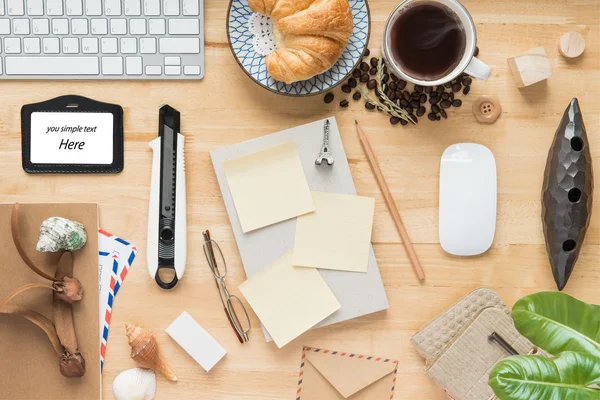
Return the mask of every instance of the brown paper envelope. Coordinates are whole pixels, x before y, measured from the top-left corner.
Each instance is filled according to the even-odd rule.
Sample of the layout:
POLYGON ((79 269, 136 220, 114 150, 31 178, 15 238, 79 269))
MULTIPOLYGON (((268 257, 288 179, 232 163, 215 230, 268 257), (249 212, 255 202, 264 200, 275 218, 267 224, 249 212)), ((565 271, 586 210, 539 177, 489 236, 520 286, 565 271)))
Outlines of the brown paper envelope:
MULTIPOLYGON (((60 374, 58 358, 45 333, 31 322, 16 316, 0 315, 0 400, 52 400, 57 399, 98 400, 101 395, 101 386, 99 350, 98 242, 98 217, 96 204, 21 204, 19 214, 23 246, 30 258, 47 273, 54 274, 53 266, 57 258, 55 254, 37 252, 35 248, 41 223, 48 217, 60 216, 81 222, 86 228, 88 240, 84 248, 73 253, 74 275, 82 284, 84 293, 82 301, 73 306, 74 323, 79 349, 86 362, 86 372, 82 378, 65 378, 60 374)), ((48 282, 29 269, 18 254, 12 239, 10 224, 13 204, 0 204, 0 300, 17 287, 30 283, 44 283, 48 282)), ((34 289, 12 300, 17 305, 30 307, 52 320, 52 295, 50 291, 34 289)))
POLYGON ((388 400, 393 397, 395 386, 398 361, 394 360, 341 352, 304 347, 303 351, 300 375, 297 393, 297 400, 388 400))

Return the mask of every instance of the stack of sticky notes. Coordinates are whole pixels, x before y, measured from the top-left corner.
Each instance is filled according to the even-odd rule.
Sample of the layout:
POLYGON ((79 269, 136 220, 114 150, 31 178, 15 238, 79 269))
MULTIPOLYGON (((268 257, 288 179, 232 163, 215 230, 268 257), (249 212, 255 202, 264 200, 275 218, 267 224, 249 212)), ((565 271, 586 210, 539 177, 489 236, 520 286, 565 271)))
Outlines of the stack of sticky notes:
POLYGON ((294 141, 289 142, 244 156, 223 162, 223 167, 243 232, 246 233, 297 217, 294 248, 252 276, 239 288, 275 342, 280 348, 341 308, 340 304, 316 268, 361 273, 367 273, 374 211, 374 198, 310 191, 294 141))

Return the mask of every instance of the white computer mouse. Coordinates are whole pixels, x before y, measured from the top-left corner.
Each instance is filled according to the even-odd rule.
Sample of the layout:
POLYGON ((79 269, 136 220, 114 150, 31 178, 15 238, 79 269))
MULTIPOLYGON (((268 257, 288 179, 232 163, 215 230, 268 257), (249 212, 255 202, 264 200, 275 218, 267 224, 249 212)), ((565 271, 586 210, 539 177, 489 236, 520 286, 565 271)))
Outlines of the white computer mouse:
POLYGON ((441 160, 440 173, 439 214, 439 238, 442 248, 449 254, 461 256, 471 256, 481 254, 488 250, 493 242, 496 222, 497 188, 496 166, 495 159, 491 151, 483 145, 472 143, 462 143, 449 146, 444 152, 441 160))

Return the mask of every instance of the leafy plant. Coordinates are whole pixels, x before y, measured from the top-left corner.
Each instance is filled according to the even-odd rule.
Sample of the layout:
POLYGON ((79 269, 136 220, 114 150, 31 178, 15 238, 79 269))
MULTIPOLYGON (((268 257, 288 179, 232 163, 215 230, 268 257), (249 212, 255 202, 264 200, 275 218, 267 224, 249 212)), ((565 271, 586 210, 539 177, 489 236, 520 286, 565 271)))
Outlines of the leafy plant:
POLYGON ((548 358, 540 356, 521 355, 510 357, 497 363, 490 374, 489 383, 498 398, 502 400, 600 400, 600 330, 600 306, 586 303, 560 292, 542 292, 521 298, 512 309, 512 317, 519 332, 533 343, 556 357, 548 358))

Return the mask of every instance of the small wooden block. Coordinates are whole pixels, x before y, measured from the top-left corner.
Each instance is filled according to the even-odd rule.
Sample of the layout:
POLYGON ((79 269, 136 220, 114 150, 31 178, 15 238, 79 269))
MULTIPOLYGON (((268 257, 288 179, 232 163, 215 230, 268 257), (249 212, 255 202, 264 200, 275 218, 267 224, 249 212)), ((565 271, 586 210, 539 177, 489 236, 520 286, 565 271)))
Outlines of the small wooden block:
POLYGON ((578 57, 584 52, 585 48, 585 39, 580 33, 576 32, 568 32, 563 35, 560 40, 559 45, 559 51, 565 58, 569 59, 573 59, 578 57))
POLYGON ((533 49, 532 49, 521 55, 507 60, 517 87, 522 88, 544 80, 551 76, 551 67, 545 51, 543 47, 538 47, 533 49))

